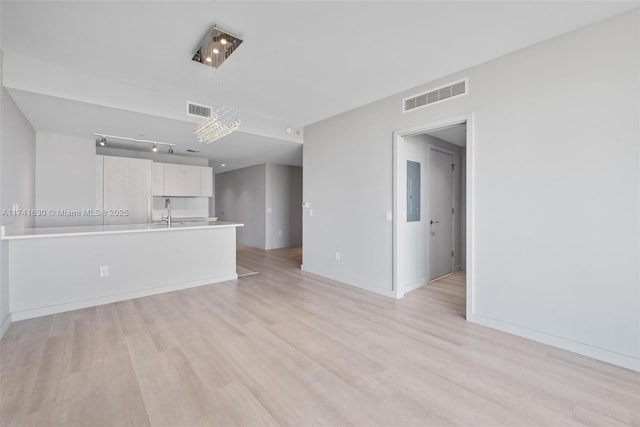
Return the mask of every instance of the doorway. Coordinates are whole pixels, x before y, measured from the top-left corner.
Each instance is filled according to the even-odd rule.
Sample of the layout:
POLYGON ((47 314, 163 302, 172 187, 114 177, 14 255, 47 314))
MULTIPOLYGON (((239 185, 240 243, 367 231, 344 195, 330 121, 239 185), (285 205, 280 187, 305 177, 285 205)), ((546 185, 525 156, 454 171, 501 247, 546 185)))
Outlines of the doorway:
POLYGON ((466 317, 471 313, 472 301, 471 227, 472 223, 469 219, 472 206, 473 195, 467 191, 472 182, 472 158, 473 148, 472 115, 468 115, 397 131, 394 135, 394 187, 393 284, 396 297, 401 298, 407 293, 454 273, 455 279, 467 276, 463 290, 466 290, 466 317), (420 177, 420 186, 406 187, 410 180, 415 181, 416 177, 420 177), (422 201, 421 205, 416 206, 416 200, 422 201), (413 170, 409 176, 409 169, 413 170))

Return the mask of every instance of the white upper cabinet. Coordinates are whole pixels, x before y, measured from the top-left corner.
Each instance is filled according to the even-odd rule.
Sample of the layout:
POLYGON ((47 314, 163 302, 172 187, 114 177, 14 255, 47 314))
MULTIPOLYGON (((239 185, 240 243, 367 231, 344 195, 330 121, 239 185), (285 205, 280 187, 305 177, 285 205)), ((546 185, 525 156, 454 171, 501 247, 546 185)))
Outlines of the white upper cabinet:
POLYGON ((185 165, 165 163, 153 162, 152 172, 153 176, 153 195, 158 196, 181 197, 213 197, 213 169, 209 167, 185 165))
POLYGON ((199 197, 201 180, 200 173, 200 167, 196 166, 173 164, 166 163, 164 166, 164 196, 190 196, 199 197))
POLYGON ((213 169, 210 167, 200 167, 201 184, 200 185, 200 197, 213 197, 213 169))
POLYGON ((153 196, 165 196, 165 191, 164 187, 165 185, 165 164, 163 163, 153 162, 152 167, 152 192, 153 196))

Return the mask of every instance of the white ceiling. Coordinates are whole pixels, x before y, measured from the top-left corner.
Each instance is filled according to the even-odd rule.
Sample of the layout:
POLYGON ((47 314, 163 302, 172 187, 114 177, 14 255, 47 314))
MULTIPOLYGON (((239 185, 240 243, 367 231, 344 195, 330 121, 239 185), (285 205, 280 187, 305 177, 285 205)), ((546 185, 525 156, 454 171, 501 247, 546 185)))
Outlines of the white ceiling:
MULTIPOLYGON (((286 126, 295 129, 578 28, 638 6, 638 2, 474 1, 469 2, 391 1, 330 2, 324 1, 245 2, 179 1, 158 2, 94 1, 2 1, 2 45, 5 61, 4 85, 13 89, 50 95, 46 117, 38 100, 21 93, 16 101, 36 127, 58 126, 59 130, 77 133, 87 131, 86 123, 72 118, 70 111, 59 107, 68 99, 80 102, 70 109, 91 104, 102 107, 103 126, 98 117, 91 130, 109 133, 158 133, 157 139, 170 140, 169 134, 185 146, 196 141, 190 131, 194 122, 184 116, 184 100, 207 103, 228 102, 230 98, 214 94, 211 69, 189 60, 205 32, 215 23, 241 36, 245 42, 219 70, 234 104, 247 115, 242 128, 246 133, 236 135, 235 141, 266 136, 265 145, 296 141, 283 133, 286 126), (154 128, 135 127, 136 113, 164 118, 164 125, 153 122, 154 128), (121 125, 116 118, 129 123, 121 125)), ((234 148, 220 142, 210 155, 230 159, 234 148)), ((240 157, 256 157, 249 142, 240 157)), ((287 147, 285 157, 292 155, 287 147)))
POLYGON ((428 135, 435 137, 453 144, 462 147, 466 147, 466 132, 467 128, 466 124, 457 124, 443 128, 442 128, 428 132, 428 135))

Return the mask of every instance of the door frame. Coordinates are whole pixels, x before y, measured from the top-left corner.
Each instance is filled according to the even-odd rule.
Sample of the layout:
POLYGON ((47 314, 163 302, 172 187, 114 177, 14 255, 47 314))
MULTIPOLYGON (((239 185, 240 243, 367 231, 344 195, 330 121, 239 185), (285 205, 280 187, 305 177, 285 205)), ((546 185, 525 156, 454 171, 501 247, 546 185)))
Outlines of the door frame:
MULTIPOLYGON (((431 150, 439 151, 444 154, 451 155, 452 159, 454 165, 458 166, 457 162, 457 158, 458 153, 438 146, 430 143, 427 146, 427 163, 426 167, 427 171, 427 178, 430 179, 431 170, 430 166, 431 156, 431 150)), ((451 238, 452 250, 455 251, 455 240, 456 236, 455 231, 455 221, 460 213, 458 208, 458 212, 454 211, 451 230, 451 238)), ((451 199, 452 206, 455 206, 455 200, 458 195, 456 189, 457 182, 454 171, 452 169, 453 180, 451 196, 452 200, 451 199)), ((431 196, 430 185, 427 189, 427 203, 429 218, 431 215, 431 196)), ((451 256, 451 273, 455 272, 455 258, 451 256)), ((429 263, 429 281, 434 281, 431 277, 431 263, 429 263)), ((429 248, 431 248, 431 232, 428 234, 429 248)))
POLYGON ((404 289, 398 286, 398 262, 397 258, 398 248, 399 224, 404 219, 399 217, 401 210, 399 204, 400 195, 403 189, 399 187, 400 181, 399 172, 401 168, 399 151, 405 137, 427 133, 445 127, 466 123, 467 128, 466 143, 466 164, 465 168, 466 180, 465 210, 466 216, 466 316, 468 320, 474 311, 473 306, 474 297, 473 293, 474 273, 474 214, 474 169, 475 165, 474 122, 474 113, 470 113, 397 130, 393 132, 393 168, 392 178, 393 200, 393 233, 392 292, 396 298, 402 298, 405 293, 404 289))

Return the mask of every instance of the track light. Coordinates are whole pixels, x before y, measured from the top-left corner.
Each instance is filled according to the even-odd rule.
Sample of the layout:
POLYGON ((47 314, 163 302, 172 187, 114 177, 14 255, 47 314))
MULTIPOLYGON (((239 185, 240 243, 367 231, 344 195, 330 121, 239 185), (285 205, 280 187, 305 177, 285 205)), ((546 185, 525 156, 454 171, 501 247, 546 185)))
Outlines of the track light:
MULTIPOLYGON (((158 152, 159 150, 158 146, 169 147, 169 153, 173 155, 175 144, 171 143, 151 140, 135 138, 97 133, 91 134, 98 137, 95 142, 101 146, 105 146, 107 142, 107 136, 110 139, 121 140, 135 143, 140 144, 144 144, 148 147, 147 143, 152 146, 151 149, 152 152, 158 152)), ((143 136, 142 134, 139 136, 143 136)))

